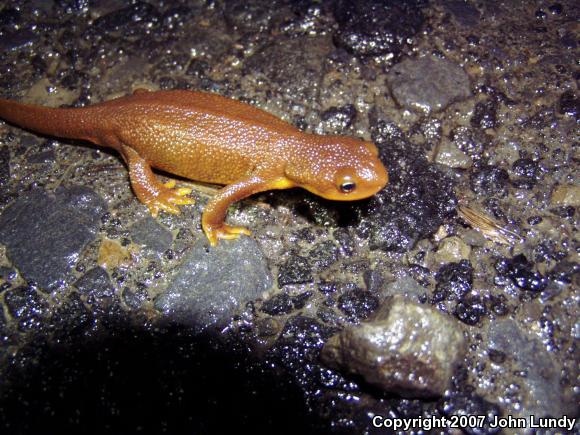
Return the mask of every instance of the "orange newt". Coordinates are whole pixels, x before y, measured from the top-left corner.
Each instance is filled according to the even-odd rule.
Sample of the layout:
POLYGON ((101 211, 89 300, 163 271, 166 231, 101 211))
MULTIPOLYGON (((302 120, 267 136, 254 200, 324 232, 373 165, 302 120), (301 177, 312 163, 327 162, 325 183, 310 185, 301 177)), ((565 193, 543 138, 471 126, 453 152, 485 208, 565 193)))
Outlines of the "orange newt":
POLYGON ((372 196, 384 187, 388 181, 387 171, 379 159, 377 147, 369 142, 347 137, 308 134, 264 111, 250 105, 214 94, 181 90, 152 92, 140 89, 130 95, 82 108, 51 108, 0 99, 0 118, 31 131, 51 136, 89 141, 101 146, 112 148, 119 152, 128 166, 131 185, 138 199, 148 207, 155 217, 160 210, 172 213, 179 213, 177 205, 192 204, 192 200, 184 196, 192 191, 188 188, 175 188, 175 182, 160 183, 152 171, 152 167, 189 179, 208 183, 225 185, 208 203, 202 214, 202 227, 211 244, 215 246, 219 239, 235 239, 241 234, 251 234, 246 228, 227 225, 225 219, 228 207, 234 202, 266 190, 302 187, 317 195, 333 200, 356 200, 372 196))

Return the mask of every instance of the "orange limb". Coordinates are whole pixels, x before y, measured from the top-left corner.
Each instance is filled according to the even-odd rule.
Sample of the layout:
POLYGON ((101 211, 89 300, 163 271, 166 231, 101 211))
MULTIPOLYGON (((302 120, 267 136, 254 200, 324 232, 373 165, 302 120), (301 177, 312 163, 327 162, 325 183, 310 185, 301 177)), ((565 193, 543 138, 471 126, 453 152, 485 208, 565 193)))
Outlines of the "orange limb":
POLYGON ((172 180, 164 184, 160 182, 152 171, 150 165, 134 150, 127 146, 121 146, 121 152, 129 168, 129 175, 132 188, 135 194, 140 201, 148 207, 152 215, 156 217, 161 210, 178 215, 180 211, 177 205, 186 205, 193 204, 194 200, 184 196, 192 192, 190 188, 174 188, 176 182, 172 180))

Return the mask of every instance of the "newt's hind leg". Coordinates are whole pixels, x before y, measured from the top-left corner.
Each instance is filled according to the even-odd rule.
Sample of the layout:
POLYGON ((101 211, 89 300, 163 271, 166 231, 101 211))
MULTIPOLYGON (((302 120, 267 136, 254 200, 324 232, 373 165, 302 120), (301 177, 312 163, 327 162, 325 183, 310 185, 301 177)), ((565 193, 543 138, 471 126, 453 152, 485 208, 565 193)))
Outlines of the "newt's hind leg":
POLYGON ((191 188, 174 188, 175 184, 173 180, 164 184, 160 182, 152 171, 150 165, 134 150, 127 146, 121 146, 121 152, 129 168, 129 175, 132 188, 138 199, 149 208, 151 213, 155 218, 160 210, 175 214, 179 214, 179 209, 176 205, 183 205, 194 204, 194 199, 183 197, 191 192, 191 188))

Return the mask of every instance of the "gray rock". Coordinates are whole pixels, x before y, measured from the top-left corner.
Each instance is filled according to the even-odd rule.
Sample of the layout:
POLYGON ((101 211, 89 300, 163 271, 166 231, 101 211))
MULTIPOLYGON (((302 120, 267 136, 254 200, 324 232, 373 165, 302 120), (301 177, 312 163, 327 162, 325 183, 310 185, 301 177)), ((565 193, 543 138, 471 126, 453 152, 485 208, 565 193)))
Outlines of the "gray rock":
POLYGON ((166 251, 171 245, 173 238, 172 233, 151 217, 149 215, 131 227, 130 234, 132 241, 137 244, 142 245, 149 251, 155 254, 159 255, 166 251))
POLYGON ((8 148, 9 147, 5 146, 0 148, 0 186, 6 184, 10 178, 10 153, 8 148))
POLYGON ((8 258, 19 270, 24 278, 37 284, 44 289, 50 290, 62 283, 79 256, 84 247, 95 238, 102 214, 107 210, 103 200, 91 189, 82 187, 60 188, 53 197, 40 189, 34 190, 24 195, 4 210, 0 218, 0 243, 6 245, 8 258))
POLYGON ((367 382, 388 392, 411 398, 441 396, 448 387, 456 365, 462 360, 465 350, 465 342, 463 334, 456 321, 432 308, 410 302, 401 297, 396 296, 384 303, 371 321, 348 327, 327 341, 323 349, 322 354, 323 361, 329 366, 362 376, 367 382))
POLYGON ((381 296, 385 297, 397 296, 397 295, 405 297, 405 299, 416 302, 427 293, 427 289, 421 286, 416 280, 409 276, 404 276, 387 285, 382 291, 381 296))
POLYGON ((89 304, 97 303, 106 298, 111 298, 114 294, 115 290, 112 284, 109 276, 105 270, 100 267, 94 267, 84 274, 75 284, 80 293, 86 296, 89 304))
POLYGON ((462 151, 453 143, 444 139, 438 148, 435 158, 435 162, 452 168, 467 169, 472 166, 472 159, 462 151))
POLYGON ((389 73, 387 79, 394 97, 401 106, 412 109, 428 112, 442 110, 453 102, 464 99, 470 96, 470 83, 467 75, 461 67, 447 60, 430 56, 416 59, 407 59, 393 67, 389 73))
POLYGON ((480 14, 476 7, 464 1, 460 0, 451 0, 443 3, 445 9, 449 11, 454 17, 457 22, 464 26, 468 27, 472 27, 476 26, 479 22, 480 18, 480 14))
POLYGON ((158 297, 155 302, 155 307, 163 313, 171 321, 201 329, 229 319, 241 305, 256 298, 273 286, 273 280, 264 257, 255 240, 248 237, 242 237, 233 241, 221 241, 216 248, 208 248, 206 239, 199 239, 185 256, 166 292, 158 297))
POLYGON ((512 372, 519 371, 526 372, 526 376, 518 378, 519 390, 526 414, 533 414, 538 417, 562 415, 568 411, 562 401, 562 394, 560 384, 560 367, 547 351, 542 343, 522 330, 513 319, 501 319, 491 324, 489 334, 490 348, 504 353, 512 363, 512 372))

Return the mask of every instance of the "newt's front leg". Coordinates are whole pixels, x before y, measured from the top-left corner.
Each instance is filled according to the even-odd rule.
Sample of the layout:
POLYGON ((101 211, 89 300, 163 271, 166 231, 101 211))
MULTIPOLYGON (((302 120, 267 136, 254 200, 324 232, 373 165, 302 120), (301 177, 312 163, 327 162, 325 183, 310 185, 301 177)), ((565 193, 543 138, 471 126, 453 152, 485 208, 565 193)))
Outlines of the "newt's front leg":
POLYGON ((291 187, 286 180, 277 179, 273 180, 269 177, 259 176, 253 176, 248 178, 227 186, 222 189, 209 201, 204 210, 202 216, 202 228, 212 246, 216 246, 219 239, 233 239, 238 238, 240 234, 251 235, 250 231, 243 227, 232 226, 228 225, 224 222, 228 207, 233 203, 254 194, 268 190, 291 187), (281 187, 283 183, 285 187, 281 187))
POLYGON ((129 175, 132 188, 138 199, 150 209, 152 215, 155 217, 160 210, 175 214, 179 214, 179 208, 175 205, 186 205, 194 203, 194 199, 183 197, 191 192, 191 188, 174 188, 175 180, 164 184, 160 182, 152 171, 150 165, 134 150, 127 146, 121 146, 121 152, 129 168, 129 175))

